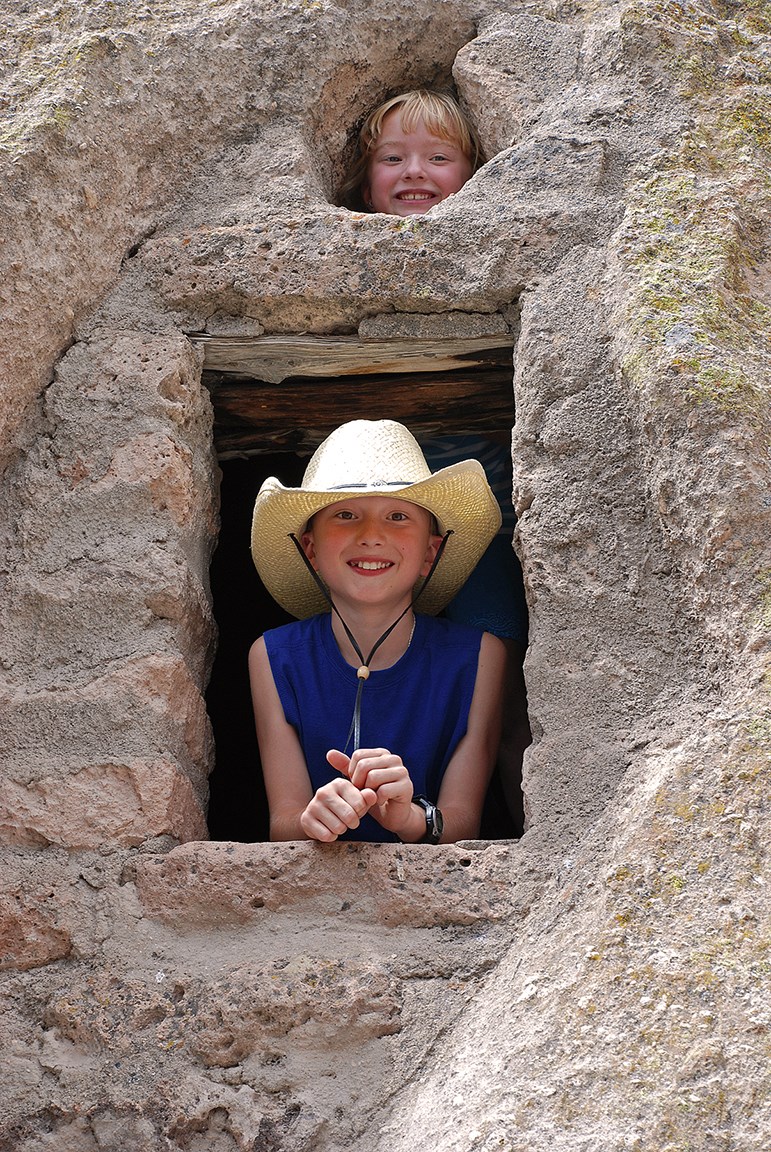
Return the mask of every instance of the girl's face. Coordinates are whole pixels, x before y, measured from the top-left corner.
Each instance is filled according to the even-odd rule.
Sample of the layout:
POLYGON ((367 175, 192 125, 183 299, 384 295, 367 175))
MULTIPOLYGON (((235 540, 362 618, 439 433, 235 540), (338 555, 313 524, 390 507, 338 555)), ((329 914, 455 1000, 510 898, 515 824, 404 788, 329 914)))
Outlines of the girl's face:
POLYGON ((400 108, 394 108, 383 120, 381 134, 370 157, 366 178, 362 185, 362 198, 374 211, 402 216, 424 214, 434 205, 460 189, 473 173, 471 163, 456 143, 431 134, 421 121, 412 132, 406 133, 402 128, 400 108))

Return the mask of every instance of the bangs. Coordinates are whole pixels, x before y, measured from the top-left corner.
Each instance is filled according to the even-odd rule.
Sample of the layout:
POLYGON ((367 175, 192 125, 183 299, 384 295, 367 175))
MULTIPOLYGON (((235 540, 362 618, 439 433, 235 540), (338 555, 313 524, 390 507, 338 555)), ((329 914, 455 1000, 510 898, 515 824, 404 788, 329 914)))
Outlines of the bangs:
POLYGON ((469 160, 473 159, 473 149, 470 131, 465 120, 458 108, 449 105, 436 94, 420 91, 416 91, 408 94, 400 107, 402 127, 406 133, 414 132, 422 123, 431 135, 447 140, 457 145, 469 160))
POLYGON ((396 96, 382 104, 368 119, 361 130, 360 147, 363 156, 368 157, 376 145, 383 131, 383 122, 388 114, 397 109, 401 111, 402 127, 406 133, 414 132, 422 123, 431 134, 458 146, 475 170, 480 160, 480 148, 475 132, 453 97, 448 94, 419 89, 396 96))

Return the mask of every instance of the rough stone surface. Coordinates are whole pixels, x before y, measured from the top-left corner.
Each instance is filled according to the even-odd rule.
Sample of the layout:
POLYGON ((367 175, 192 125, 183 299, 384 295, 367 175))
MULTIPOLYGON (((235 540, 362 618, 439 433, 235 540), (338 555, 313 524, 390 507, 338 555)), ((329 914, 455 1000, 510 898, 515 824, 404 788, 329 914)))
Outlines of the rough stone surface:
POLYGON ((761 0, 563 2, 495 0, 336 5, 326 0, 178 0, 147 6, 57 0, 43 8, 10 0, 2 65, 0 345, 0 726, 1 1152, 338 1152, 400 1152, 427 1144, 444 1152, 765 1152, 769 1143, 768 889, 771 581, 769 487, 771 8, 761 0), (206 844, 204 818, 213 743, 202 697, 216 641, 206 572, 217 532, 217 477, 200 356, 184 334, 326 333, 436 337, 474 330, 514 334, 514 485, 531 628, 525 669, 534 742, 524 761, 528 830, 520 842, 429 847, 206 844), (358 118, 389 91, 452 80, 478 127, 488 160, 463 190, 421 220, 349 213, 338 197, 358 118))
POLYGON ((358 333, 361 339, 437 339, 468 338, 499 335, 508 337, 509 331, 504 319, 498 312, 491 315, 456 312, 449 312, 433 315, 425 315, 410 313, 383 314, 366 319, 359 324, 358 333))

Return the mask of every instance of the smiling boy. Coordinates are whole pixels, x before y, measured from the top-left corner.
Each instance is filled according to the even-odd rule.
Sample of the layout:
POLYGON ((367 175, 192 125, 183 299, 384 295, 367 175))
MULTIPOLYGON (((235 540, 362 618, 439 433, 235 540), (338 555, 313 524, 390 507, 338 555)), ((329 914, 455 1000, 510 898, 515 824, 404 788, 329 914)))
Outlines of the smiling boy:
POLYGON ((413 611, 418 596, 425 612, 436 613, 468 576, 498 527, 500 513, 479 464, 467 460, 432 475, 413 436, 393 421, 354 421, 336 430, 314 454, 299 489, 286 489, 272 477, 262 486, 255 505, 252 539, 253 557, 267 588, 299 621, 268 632, 252 646, 249 663, 257 732, 270 811, 272 840, 311 838, 329 843, 340 837, 373 840, 448 842, 477 835, 483 800, 497 751, 505 654, 502 642, 487 633, 413 611))

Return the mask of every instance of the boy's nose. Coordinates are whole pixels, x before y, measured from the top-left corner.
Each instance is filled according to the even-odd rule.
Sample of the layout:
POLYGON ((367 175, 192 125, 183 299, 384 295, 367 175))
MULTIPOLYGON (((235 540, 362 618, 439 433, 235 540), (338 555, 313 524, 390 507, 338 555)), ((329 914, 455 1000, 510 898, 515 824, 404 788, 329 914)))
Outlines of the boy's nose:
POLYGON ((359 544, 378 544, 382 543, 383 537, 379 522, 376 519, 364 518, 359 527, 359 544))

